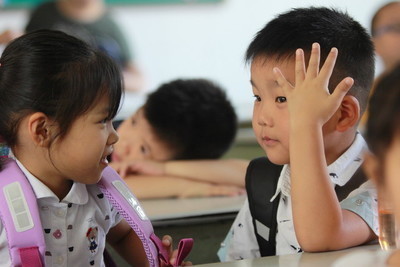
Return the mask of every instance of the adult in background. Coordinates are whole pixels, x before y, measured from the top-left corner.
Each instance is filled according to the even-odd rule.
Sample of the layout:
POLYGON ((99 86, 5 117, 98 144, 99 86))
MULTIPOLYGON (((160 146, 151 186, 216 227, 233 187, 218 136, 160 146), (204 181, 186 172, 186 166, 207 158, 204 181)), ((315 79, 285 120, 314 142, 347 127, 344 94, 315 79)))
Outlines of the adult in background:
MULTIPOLYGON (((103 0, 58 0, 43 3, 36 7, 31 14, 24 32, 29 32, 40 29, 48 29, 59 30, 67 33, 85 41, 95 47, 104 51, 114 59, 122 69, 126 91, 139 91, 143 89, 144 83, 143 76, 134 62, 130 47, 121 30, 113 19, 103 0)), ((5 30, 0 36, 0 43, 7 43, 22 34, 9 30, 5 30)))

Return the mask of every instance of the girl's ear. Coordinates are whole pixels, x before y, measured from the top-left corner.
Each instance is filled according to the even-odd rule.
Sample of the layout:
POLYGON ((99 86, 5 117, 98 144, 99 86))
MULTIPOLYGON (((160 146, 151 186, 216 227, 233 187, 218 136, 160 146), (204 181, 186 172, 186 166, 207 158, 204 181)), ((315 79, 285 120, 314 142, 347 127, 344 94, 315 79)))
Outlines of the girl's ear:
POLYGON ((48 116, 41 112, 35 112, 29 116, 28 122, 29 132, 31 138, 37 146, 46 147, 49 145, 52 138, 51 131, 51 124, 52 124, 48 116))
POLYGON ((338 121, 337 120, 336 130, 340 132, 344 132, 350 128, 356 126, 359 120, 360 116, 360 108, 358 100, 353 96, 349 95, 346 95, 343 99, 340 108, 339 107, 340 115, 338 121))
POLYGON ((373 181, 374 184, 378 186, 382 183, 382 181, 383 177, 381 177, 380 164, 378 159, 375 155, 370 152, 365 152, 364 155, 364 159, 363 168, 368 178, 373 181))

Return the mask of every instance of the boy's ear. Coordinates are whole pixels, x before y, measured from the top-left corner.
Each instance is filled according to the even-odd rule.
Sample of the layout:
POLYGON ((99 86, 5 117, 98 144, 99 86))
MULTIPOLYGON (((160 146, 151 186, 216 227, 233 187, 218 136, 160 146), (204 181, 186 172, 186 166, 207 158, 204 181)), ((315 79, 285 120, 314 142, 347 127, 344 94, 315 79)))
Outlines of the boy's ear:
POLYGON ((363 169, 368 178, 373 181, 374 184, 376 185, 380 184, 382 177, 380 177, 381 173, 379 167, 379 162, 376 156, 370 152, 365 152, 364 155, 363 169))
POLYGON ((344 132, 350 128, 356 126, 359 120, 360 116, 360 108, 358 100, 353 96, 349 95, 346 95, 343 99, 341 105, 339 109, 340 114, 337 122, 336 129, 336 130, 340 132, 344 132))
POLYGON ((50 144, 51 138, 51 122, 47 115, 41 112, 35 112, 29 116, 28 122, 29 132, 31 138, 37 146, 46 147, 50 144))

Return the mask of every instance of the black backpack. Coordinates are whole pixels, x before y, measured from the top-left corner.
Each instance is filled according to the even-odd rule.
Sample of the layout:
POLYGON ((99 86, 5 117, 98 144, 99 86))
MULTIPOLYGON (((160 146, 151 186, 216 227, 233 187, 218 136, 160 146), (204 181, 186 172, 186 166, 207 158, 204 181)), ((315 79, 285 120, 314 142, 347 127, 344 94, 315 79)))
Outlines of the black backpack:
MULTIPOLYGON (((261 157, 252 160, 247 168, 246 177, 246 187, 250 210, 256 237, 260 250, 261 256, 271 256, 276 254, 276 244, 277 222, 276 217, 280 196, 276 197, 272 203, 270 200, 275 194, 279 177, 283 167, 282 165, 276 165, 272 163, 265 157, 261 157)), ((366 177, 361 168, 359 168, 348 182, 343 186, 335 186, 335 191, 339 201, 340 201, 347 197, 350 192, 357 188, 366 181, 366 177)))

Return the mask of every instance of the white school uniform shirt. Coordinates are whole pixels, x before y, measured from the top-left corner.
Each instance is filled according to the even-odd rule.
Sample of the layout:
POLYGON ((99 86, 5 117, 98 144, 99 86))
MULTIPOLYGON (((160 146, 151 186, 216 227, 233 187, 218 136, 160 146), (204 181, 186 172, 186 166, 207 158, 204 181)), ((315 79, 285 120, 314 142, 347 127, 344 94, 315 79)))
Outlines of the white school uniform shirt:
MULTIPOLYGON (((229 261, 250 258, 255 258, 260 257, 260 253, 254 230, 248 201, 247 199, 240 210, 218 252, 218 255, 221 261, 229 261)), ((280 199, 277 214, 277 223, 278 231, 276 237, 276 255, 290 254, 302 252, 297 240, 294 227, 292 215, 290 173, 290 165, 284 165, 279 178, 275 195, 271 199, 272 202, 279 194, 280 199)), ((377 201, 376 190, 371 182, 367 181, 358 188, 349 194, 347 198, 340 203, 342 209, 347 209, 352 211, 364 219, 371 229, 377 234, 378 232, 378 224, 377 201)), ((358 133, 353 143, 335 162, 328 166, 328 170, 330 177, 333 186, 337 185, 342 186, 347 183, 356 171, 361 166, 363 159, 363 153, 367 150, 367 146, 362 136, 358 133)))
MULTIPOLYGON (((106 243, 105 237, 109 230, 121 221, 121 217, 100 190, 97 185, 87 185, 74 182, 70 191, 62 201, 45 185, 28 171, 24 167, 18 160, 17 163, 28 179, 36 195, 46 244, 45 261, 45 266, 105 266, 103 260, 103 253, 106 243)), ((7 240, 5 230, 0 220, 0 266, 11 266, 7 240)))

